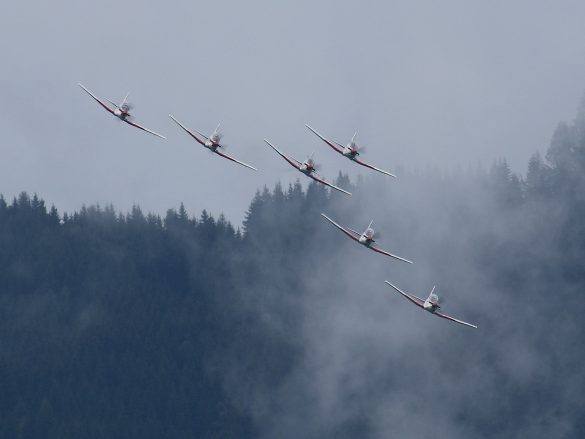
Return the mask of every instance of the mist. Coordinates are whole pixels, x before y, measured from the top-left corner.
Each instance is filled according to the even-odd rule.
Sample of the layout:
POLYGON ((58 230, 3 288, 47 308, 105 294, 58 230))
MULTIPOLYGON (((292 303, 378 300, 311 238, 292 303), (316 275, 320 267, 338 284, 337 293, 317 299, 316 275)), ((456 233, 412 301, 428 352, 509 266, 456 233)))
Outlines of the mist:
MULTIPOLYGON (((490 167, 444 172, 430 170, 416 173, 402 173, 397 181, 375 174, 354 184, 351 199, 333 192, 323 205, 310 204, 309 198, 322 201, 319 195, 308 193, 308 205, 296 216, 280 213, 278 193, 264 208, 273 215, 264 217, 264 236, 273 236, 273 223, 278 224, 276 234, 292 235, 300 242, 291 247, 279 239, 269 245, 281 246, 280 252, 292 252, 301 260, 279 259, 281 269, 296 277, 295 288, 255 288, 261 304, 270 303, 265 331, 281 335, 281 342, 300 351, 297 359, 276 383, 268 386, 241 373, 228 386, 234 390, 245 384, 245 400, 251 400, 264 437, 374 437, 579 437, 583 430, 583 401, 577 390, 583 383, 580 315, 585 311, 579 299, 583 281, 581 237, 573 243, 566 228, 581 207, 560 187, 582 172, 583 121, 578 119, 574 126, 560 125, 545 163, 535 154, 528 177, 519 179, 503 160, 490 167), (411 266, 368 250, 355 243, 318 215, 319 209, 343 225, 361 231, 373 218, 379 246, 415 262, 411 266), (424 299, 435 284, 440 297, 445 299, 442 312, 478 325, 477 331, 430 315, 404 299, 384 283, 384 279, 424 299), (281 326, 294 313, 299 319, 284 332, 281 326), (558 188, 552 196, 541 196, 545 186, 558 188), (572 161, 573 170, 565 173, 566 159, 572 161), (574 157, 557 160, 571 150, 574 157)), ((340 177, 337 184, 347 188, 348 179, 340 177)))
POLYGON ((268 1, 156 4, 105 1, 95 5, 59 0, 50 4, 15 2, 4 5, 0 23, 0 49, 2 53, 0 128, 0 361, 0 436, 23 438, 297 438, 480 437, 581 438, 585 434, 583 304, 585 245, 585 106, 578 107, 585 74, 585 4, 571 0, 552 3, 454 1, 449 4, 329 1, 276 4, 268 1), (80 81, 99 96, 119 101, 129 90, 137 122, 168 137, 165 142, 113 119, 75 85, 80 81), (188 127, 208 134, 221 121, 228 153, 260 169, 257 173, 206 152, 167 118, 170 112, 188 127), (350 197, 331 191, 299 174, 262 142, 265 137, 299 161, 314 152, 324 177, 354 194, 350 197), (381 175, 343 159, 304 127, 305 123, 344 145, 356 130, 364 161, 397 174, 398 180, 381 175), (415 262, 410 265, 367 250, 324 221, 320 213, 361 232, 372 219, 380 247, 415 262), (423 312, 386 285, 385 280, 422 298, 435 286, 445 313, 479 326, 474 330, 423 312))
POLYGON ((163 216, 144 214, 137 205, 124 216, 111 207, 89 206, 67 215, 24 193, 10 203, 0 198, 1 325, 0 362, 3 389, 1 434, 11 437, 61 437, 230 437, 384 438, 389 437, 581 437, 583 430, 582 322, 583 242, 585 119, 581 110, 573 123, 558 125, 544 160, 538 153, 530 159, 525 177, 513 173, 504 159, 490 165, 444 172, 431 168, 413 173, 397 169, 398 179, 375 174, 353 180, 340 172, 336 184, 354 193, 349 197, 312 182, 305 192, 300 182, 257 191, 239 231, 222 216, 190 216, 183 205, 163 216), (344 225, 361 231, 373 218, 379 247, 415 262, 411 265, 371 251, 355 243, 320 216, 322 212, 344 225), (436 285, 444 313, 478 325, 478 330, 438 318, 416 307, 385 284, 384 279, 422 298, 436 285))

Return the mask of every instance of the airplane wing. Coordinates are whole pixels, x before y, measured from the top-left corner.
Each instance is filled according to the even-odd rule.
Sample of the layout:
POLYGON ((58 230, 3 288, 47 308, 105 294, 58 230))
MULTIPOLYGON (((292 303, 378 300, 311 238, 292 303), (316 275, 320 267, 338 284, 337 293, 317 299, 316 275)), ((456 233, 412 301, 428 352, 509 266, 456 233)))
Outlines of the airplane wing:
POLYGON ((290 164, 297 169, 300 169, 300 165, 298 164, 299 162, 295 160, 288 157, 272 144, 266 139, 264 139, 265 142, 290 164))
POLYGON ((174 117, 170 114, 169 113, 169 117, 176 123, 185 131, 199 143, 204 146, 205 146, 205 142, 204 141, 200 139, 187 128, 183 125, 174 117))
POLYGON ((399 288, 387 281, 385 281, 385 282, 402 295, 416 305, 424 309, 424 300, 421 299, 416 296, 412 295, 401 290, 399 288))
POLYGON ((332 142, 327 139, 320 134, 315 130, 313 128, 306 124, 305 126, 322 140, 326 143, 332 148, 339 153, 343 153, 343 148, 340 148, 333 143, 337 143, 336 142, 332 142))
POLYGON ((145 131, 154 135, 160 138, 165 139, 167 138, 164 136, 146 128, 138 124, 127 119, 122 119, 122 120, 130 125, 145 131))
POLYGON ((402 261, 407 263, 411 264, 414 263, 408 260, 392 254, 383 250, 376 246, 372 244, 371 243, 368 247, 374 251, 402 261))
POLYGON ((217 149, 214 152, 219 155, 225 158, 242 165, 253 170, 257 171, 257 168, 242 162, 226 154, 221 152, 217 149))
POLYGON ((207 140, 209 140, 209 137, 208 137, 202 133, 196 130, 193 130, 202 137, 206 139, 207 140))
POLYGON ((95 100, 105 109, 112 114, 114 114, 114 111, 110 108, 101 100, 97 97, 90 91, 80 83, 76 84, 81 88, 87 93, 95 100))
POLYGON ((357 231, 353 229, 348 227, 347 229, 351 232, 358 236, 359 238, 362 234, 357 231))
POLYGON ((347 235, 354 240, 359 241, 359 238, 357 238, 353 235, 351 230, 346 229, 340 225, 338 224, 326 215, 323 213, 321 213, 322 218, 323 217, 343 232, 347 235))
POLYGON ((392 177, 397 179, 396 175, 390 173, 381 169, 377 168, 362 161, 356 158, 355 158, 352 160, 361 165, 379 172, 392 177))
POLYGON ((442 313, 438 311, 435 311, 434 314, 442 318, 450 320, 460 324, 475 328, 477 329, 477 326, 463 321, 459 320, 447 315, 442 313))
POLYGON ((346 194, 350 196, 352 195, 351 193, 340 188, 334 185, 329 183, 323 179, 317 176, 313 175, 313 173, 307 175, 314 180, 323 184, 333 189, 337 190, 346 194))

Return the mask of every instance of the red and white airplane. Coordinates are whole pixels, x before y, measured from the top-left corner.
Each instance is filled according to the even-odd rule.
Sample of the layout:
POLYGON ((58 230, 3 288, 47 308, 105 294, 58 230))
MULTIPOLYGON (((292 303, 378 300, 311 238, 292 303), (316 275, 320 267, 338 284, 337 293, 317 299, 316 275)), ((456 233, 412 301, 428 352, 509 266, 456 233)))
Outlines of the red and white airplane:
POLYGON ((212 152, 217 154, 220 156, 246 167, 251 169, 257 171, 257 168, 240 161, 228 155, 219 148, 226 148, 219 143, 223 135, 219 131, 220 123, 218 125, 212 134, 208 137, 197 131, 194 131, 202 138, 200 138, 187 128, 179 122, 176 118, 169 114, 169 117, 175 122, 194 139, 203 146, 208 149, 212 152))
POLYGON ((333 149, 348 159, 368 168, 369 168, 394 178, 398 178, 394 175, 384 170, 377 168, 362 161, 356 157, 360 155, 360 151, 363 151, 363 148, 359 148, 354 140, 357 134, 357 131, 353 136, 349 144, 345 145, 345 146, 337 142, 329 140, 323 136, 311 127, 309 125, 305 125, 305 126, 333 149))
POLYGON ((345 228, 338 224, 326 215, 321 212, 321 216, 322 216, 352 239, 358 242, 368 248, 374 251, 399 260, 408 263, 412 264, 412 262, 408 260, 385 251, 373 244, 375 241, 375 234, 374 229, 371 227, 373 222, 372 220, 366 229, 362 234, 350 228, 345 228))
POLYGON ((106 110, 113 115, 123 121, 135 127, 152 134, 163 139, 167 138, 138 124, 134 122, 132 117, 129 113, 132 107, 128 100, 129 92, 125 97, 121 104, 117 104, 110 100, 104 99, 114 106, 111 108, 98 98, 90 91, 85 87, 82 84, 78 83, 78 86, 82 88, 86 92, 102 106, 106 110))
POLYGON ((292 166, 299 171, 310 178, 331 188, 344 193, 351 196, 351 193, 336 186, 326 181, 320 176, 315 172, 316 165, 311 154, 303 163, 293 158, 290 158, 283 153, 266 139, 263 140, 282 157, 292 166))
POLYGON ((384 282, 389 285, 413 303, 419 307, 439 317, 456 322, 457 323, 471 327, 477 328, 477 326, 454 318, 443 313, 439 311, 440 307, 439 302, 439 298, 434 292, 435 288, 434 286, 426 300, 424 300, 414 295, 404 292, 394 285, 387 281, 384 282))

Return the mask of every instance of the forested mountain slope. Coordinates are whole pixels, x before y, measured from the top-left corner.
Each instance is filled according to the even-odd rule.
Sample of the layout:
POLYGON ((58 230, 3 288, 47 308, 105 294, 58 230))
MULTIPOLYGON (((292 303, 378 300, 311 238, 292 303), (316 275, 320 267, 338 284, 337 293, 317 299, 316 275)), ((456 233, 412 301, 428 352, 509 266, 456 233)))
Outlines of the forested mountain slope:
POLYGON ((241 232, 223 218, 215 219, 204 212, 197 218, 190 217, 182 206, 162 217, 144 214, 138 206, 125 215, 95 205, 62 216, 36 196, 24 194, 8 202, 0 198, 0 438, 239 438, 536 437, 582 437, 585 432, 583 320, 585 275, 585 116, 581 113, 573 124, 558 126, 545 160, 536 155, 530 161, 525 179, 514 175, 502 159, 489 169, 402 172, 397 182, 378 175, 351 182, 340 174, 338 184, 354 192, 350 199, 311 183, 305 193, 299 184, 260 191, 252 201, 241 232), (421 312, 388 288, 384 279, 423 297, 436 284, 448 313, 478 324, 479 330, 462 327, 421 312), (414 261, 410 266, 360 247, 319 217, 320 212, 361 231, 373 217, 382 247, 414 261))

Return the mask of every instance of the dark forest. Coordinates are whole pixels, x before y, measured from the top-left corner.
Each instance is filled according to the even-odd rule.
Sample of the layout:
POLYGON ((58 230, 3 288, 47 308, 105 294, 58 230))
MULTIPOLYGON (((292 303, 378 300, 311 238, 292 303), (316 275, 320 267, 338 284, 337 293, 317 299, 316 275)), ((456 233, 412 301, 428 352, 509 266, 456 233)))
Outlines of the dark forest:
POLYGON ((312 183, 305 192, 300 183, 263 189, 252 200, 242 227, 236 229, 226 218, 188 214, 182 205, 161 216, 142 212, 138 205, 124 215, 111 206, 89 206, 72 213, 61 213, 38 196, 24 193, 12 200, 0 200, 0 438, 216 438, 549 437, 581 438, 585 434, 584 371, 585 302, 581 300, 585 287, 585 111, 571 124, 559 124, 544 158, 535 153, 524 176, 514 174, 502 158, 486 168, 403 170, 395 182, 376 175, 355 180, 339 174, 337 184, 354 192, 350 200, 312 183), (461 327, 419 311, 385 286, 385 279, 423 296, 436 284, 451 313, 479 324, 477 330, 461 327), (360 248, 321 219, 320 212, 361 231, 373 217, 381 245, 415 261, 411 267, 360 248))

